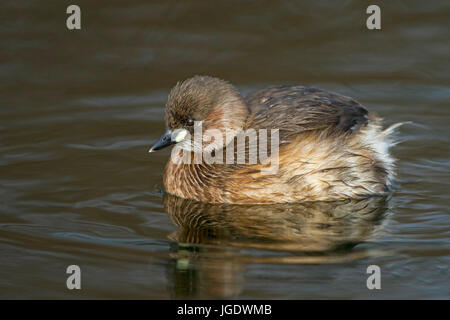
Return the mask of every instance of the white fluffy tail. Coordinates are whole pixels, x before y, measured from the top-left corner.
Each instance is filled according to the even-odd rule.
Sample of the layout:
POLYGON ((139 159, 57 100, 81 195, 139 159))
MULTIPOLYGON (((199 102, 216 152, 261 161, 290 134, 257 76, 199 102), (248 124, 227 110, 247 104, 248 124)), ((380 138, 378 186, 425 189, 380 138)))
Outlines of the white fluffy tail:
POLYGON ((409 121, 404 122, 396 123, 383 130, 381 134, 385 140, 386 139, 388 143, 388 147, 393 146, 397 144, 402 142, 402 141, 397 139, 396 135, 397 131, 396 130, 400 127, 405 124, 410 124, 413 122, 409 121))

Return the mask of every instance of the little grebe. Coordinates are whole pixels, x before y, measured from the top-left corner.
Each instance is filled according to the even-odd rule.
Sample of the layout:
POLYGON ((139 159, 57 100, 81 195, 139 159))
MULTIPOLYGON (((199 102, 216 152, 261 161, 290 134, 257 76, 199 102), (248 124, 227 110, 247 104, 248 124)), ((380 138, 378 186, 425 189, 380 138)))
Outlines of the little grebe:
MULTIPOLYGON (((394 125, 387 129, 382 130, 382 120, 368 111, 356 101, 348 97, 316 88, 300 86, 276 86, 254 92, 244 97, 228 82, 208 76, 195 76, 176 85, 170 92, 165 111, 166 132, 152 148, 151 152, 176 143, 171 156, 184 154, 184 162, 171 157, 165 169, 163 180, 166 191, 179 197, 212 203, 272 203, 335 200, 350 198, 359 198, 377 195, 386 195, 390 190, 393 177, 394 160, 387 151, 392 143, 391 134, 398 125, 394 125), (218 153, 236 155, 235 143, 241 133, 251 130, 270 130, 277 139, 277 146, 266 147, 271 153, 266 162, 252 163, 233 162, 208 161, 196 155, 206 151, 217 160, 218 153), (268 162, 276 160, 277 166, 276 171, 266 172, 268 162), (226 138, 211 138, 207 132, 219 132, 226 138), (195 140, 195 130, 201 126, 200 145, 195 140)), ((244 136, 245 157, 249 158, 250 149, 245 138, 252 136, 248 134, 244 136)), ((261 132, 257 138, 261 142, 261 132)))

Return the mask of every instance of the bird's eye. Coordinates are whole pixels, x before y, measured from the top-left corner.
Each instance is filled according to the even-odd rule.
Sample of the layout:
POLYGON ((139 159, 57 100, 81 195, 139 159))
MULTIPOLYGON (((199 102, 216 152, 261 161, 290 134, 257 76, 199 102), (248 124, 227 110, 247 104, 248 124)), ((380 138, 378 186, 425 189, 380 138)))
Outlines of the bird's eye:
POLYGON ((188 127, 189 126, 193 126, 194 124, 194 119, 188 119, 186 123, 188 127))

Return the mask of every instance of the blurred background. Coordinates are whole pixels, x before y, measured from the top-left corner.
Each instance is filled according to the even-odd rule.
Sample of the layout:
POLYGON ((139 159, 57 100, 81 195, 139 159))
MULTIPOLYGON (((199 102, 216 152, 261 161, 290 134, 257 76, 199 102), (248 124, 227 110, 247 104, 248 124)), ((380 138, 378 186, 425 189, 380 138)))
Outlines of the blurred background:
POLYGON ((1 1, 0 18, 0 298, 133 298, 156 299, 181 298, 347 299, 370 298, 449 298, 450 226, 448 191, 450 184, 449 29, 450 5, 445 1, 235 1, 126 1, 1 1), (351 96, 386 119, 386 124, 413 121, 399 131, 402 142, 392 150, 399 162, 397 184, 391 199, 274 206, 211 206, 172 198, 162 193, 162 171, 171 151, 166 150, 150 155, 146 151, 164 130, 163 109, 171 86, 195 74, 216 76, 232 82, 244 94, 274 84, 310 85, 351 96), (66 267, 72 264, 81 266, 82 290, 66 289, 66 267), (66 29, 66 8, 73 3, 81 7, 81 30, 66 29), (366 29, 366 8, 373 3, 381 7, 381 30, 366 29), (381 267, 382 290, 368 290, 366 268, 373 263, 381 267))

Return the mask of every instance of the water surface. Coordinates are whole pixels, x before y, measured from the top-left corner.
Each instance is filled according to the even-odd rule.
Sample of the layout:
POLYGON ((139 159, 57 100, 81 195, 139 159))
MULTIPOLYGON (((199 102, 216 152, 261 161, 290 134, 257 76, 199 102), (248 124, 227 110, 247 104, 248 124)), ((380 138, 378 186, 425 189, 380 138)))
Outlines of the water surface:
POLYGON ((242 2, 232 1, 210 4, 194 1, 110 1, 104 5, 78 0, 82 13, 82 30, 70 32, 65 26, 67 1, 3 1, 0 28, 2 60, 0 64, 0 298, 165 298, 274 298, 278 299, 351 298, 449 298, 450 227, 449 204, 450 172, 449 5, 444 1, 394 1, 382 5, 382 31, 369 31, 365 26, 365 1, 242 2), (232 81, 244 94, 266 86, 285 83, 311 85, 349 95, 386 119, 386 124, 412 121, 400 130, 401 143, 392 150, 399 163, 395 191, 390 197, 332 203, 265 206, 204 205, 171 197, 162 193, 162 171, 170 150, 148 155, 148 148, 164 130, 163 109, 170 88, 177 82, 195 74, 208 74, 232 81), (75 263, 82 269, 82 291, 71 291, 66 288, 66 267, 75 263), (382 290, 368 290, 366 268, 375 263, 382 271, 382 290))

